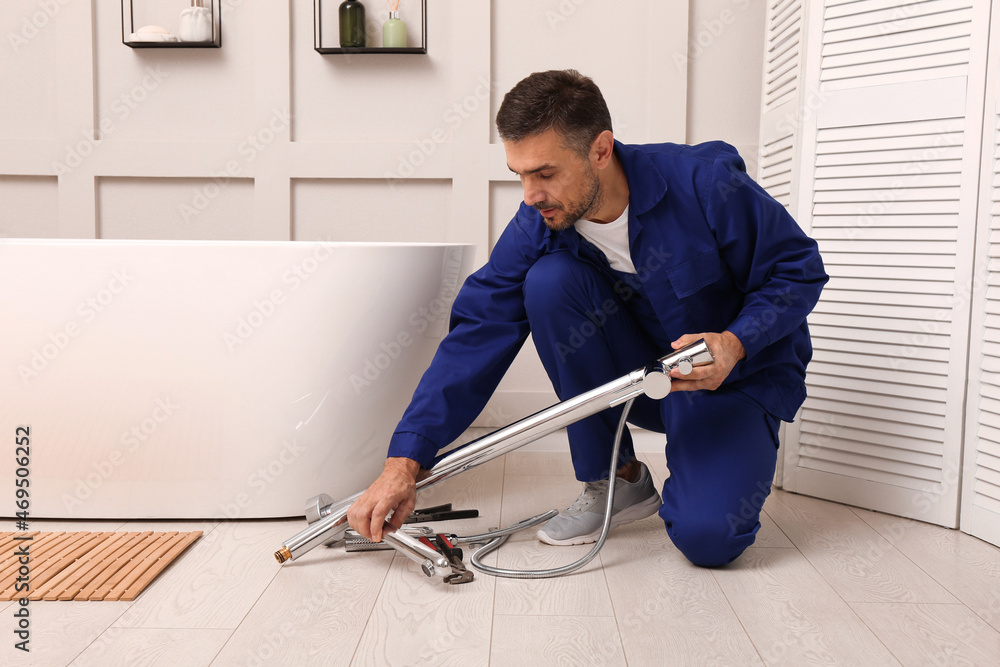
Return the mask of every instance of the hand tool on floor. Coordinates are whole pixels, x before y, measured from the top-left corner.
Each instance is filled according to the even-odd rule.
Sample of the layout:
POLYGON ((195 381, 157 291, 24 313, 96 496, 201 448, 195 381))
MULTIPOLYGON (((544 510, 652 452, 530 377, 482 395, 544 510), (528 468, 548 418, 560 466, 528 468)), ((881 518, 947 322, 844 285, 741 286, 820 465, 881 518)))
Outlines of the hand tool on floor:
POLYGON ((434 544, 438 550, 447 558, 451 566, 452 572, 444 578, 445 583, 454 585, 471 582, 474 578, 474 573, 467 569, 463 561, 463 551, 459 548, 455 547, 445 534, 436 534, 434 544))
POLYGON ((457 510, 452 510, 452 504, 448 503, 442 505, 419 509, 414 510, 404 521, 404 524, 419 523, 430 521, 449 520, 455 519, 476 518, 480 515, 477 509, 457 510))
MULTIPOLYGON (((471 442, 444 457, 428 471, 427 476, 415 484, 418 491, 485 463, 578 421, 608 408, 624 404, 643 394, 654 399, 663 399, 669 394, 671 381, 669 374, 675 367, 682 374, 689 374, 694 367, 712 363, 714 358, 704 339, 662 357, 644 367, 578 396, 561 402, 471 442)), ((306 508, 307 528, 285 541, 275 555, 279 563, 294 560, 317 546, 336 544, 342 540, 348 528, 346 517, 348 508, 364 492, 360 492, 336 502, 325 493, 309 499, 306 508)), ((432 561, 423 550, 417 551, 406 540, 417 541, 404 533, 396 539, 388 539, 393 533, 386 533, 384 537, 399 551, 417 562, 432 561)), ((435 572, 444 563, 434 564, 435 572)))

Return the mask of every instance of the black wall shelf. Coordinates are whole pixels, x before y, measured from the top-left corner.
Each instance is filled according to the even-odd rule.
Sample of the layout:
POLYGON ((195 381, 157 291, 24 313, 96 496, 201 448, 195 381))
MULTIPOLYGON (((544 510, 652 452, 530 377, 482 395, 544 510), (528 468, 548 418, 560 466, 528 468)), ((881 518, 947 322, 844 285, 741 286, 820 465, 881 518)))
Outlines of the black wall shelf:
MULTIPOLYGON (((135 48, 221 48, 222 42, 221 13, 221 0, 208 0, 208 8, 211 13, 213 39, 200 41, 159 41, 133 40, 130 36, 136 33, 134 3, 141 3, 143 0, 122 0, 122 41, 124 45, 135 48)), ((177 8, 178 14, 190 5, 186 2, 177 2, 177 8)), ((144 20, 140 21, 140 28, 150 24, 144 20)))
MULTIPOLYGON (((421 28, 421 46, 409 47, 356 47, 324 46, 322 26, 323 5, 329 3, 333 5, 333 11, 337 11, 341 0, 314 0, 314 49, 321 54, 427 54, 427 0, 420 0, 421 28)), ((389 10, 384 2, 379 0, 380 16, 389 10)), ((334 36, 339 45, 339 32, 334 36)), ((366 12, 371 10, 366 4, 366 12)))

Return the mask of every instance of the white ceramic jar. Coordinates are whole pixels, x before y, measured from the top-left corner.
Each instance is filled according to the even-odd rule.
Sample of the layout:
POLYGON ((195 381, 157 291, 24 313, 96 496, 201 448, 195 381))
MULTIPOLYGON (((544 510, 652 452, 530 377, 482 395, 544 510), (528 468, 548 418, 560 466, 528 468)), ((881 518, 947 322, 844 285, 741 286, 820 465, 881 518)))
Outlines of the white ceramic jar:
POLYGON ((211 41, 213 37, 212 12, 209 8, 202 6, 202 0, 192 0, 192 6, 182 10, 180 18, 179 36, 182 41, 189 41, 196 42, 211 41))

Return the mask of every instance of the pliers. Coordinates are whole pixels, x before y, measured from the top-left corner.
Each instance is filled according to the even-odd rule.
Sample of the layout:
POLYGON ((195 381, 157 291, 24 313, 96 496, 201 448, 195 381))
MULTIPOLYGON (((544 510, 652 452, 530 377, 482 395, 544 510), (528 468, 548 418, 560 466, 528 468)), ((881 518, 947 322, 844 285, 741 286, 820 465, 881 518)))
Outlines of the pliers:
POLYGON ((418 509, 413 512, 404 520, 404 524, 454 519, 476 518, 480 515, 477 509, 460 510, 452 510, 452 504, 448 503, 442 505, 418 509))
POLYGON ((446 583, 454 585, 470 582, 474 580, 474 573, 466 568, 463 561, 463 550, 453 545, 448 536, 442 533, 437 533, 434 538, 433 542, 426 536, 420 538, 420 541, 438 551, 447 558, 453 572, 443 578, 446 583))

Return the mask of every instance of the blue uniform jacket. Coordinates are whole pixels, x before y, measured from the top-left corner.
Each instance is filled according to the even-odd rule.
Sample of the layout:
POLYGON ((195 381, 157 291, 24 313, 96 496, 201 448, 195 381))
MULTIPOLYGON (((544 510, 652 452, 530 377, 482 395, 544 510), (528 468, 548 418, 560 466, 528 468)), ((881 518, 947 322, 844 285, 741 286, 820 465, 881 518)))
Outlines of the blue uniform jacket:
MULTIPOLYGON (((717 391, 740 391, 780 420, 791 421, 805 398, 804 370, 813 352, 805 320, 828 279, 815 242, 804 234, 785 209, 746 174, 743 161, 733 147, 719 141, 692 146, 670 144, 626 145, 614 142, 629 185, 629 244, 634 267, 657 317, 671 341, 687 333, 732 331, 742 342, 747 354, 717 391)), ((522 288, 528 269, 545 253, 570 251, 578 256, 583 240, 573 228, 559 233, 548 230, 538 211, 524 203, 496 243, 488 263, 466 280, 453 305, 449 332, 422 378, 390 442, 388 455, 414 459, 427 469, 433 465, 437 451, 453 442, 480 414, 529 333, 522 288)))

